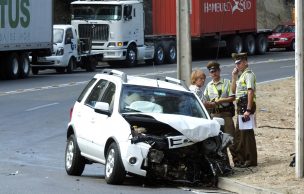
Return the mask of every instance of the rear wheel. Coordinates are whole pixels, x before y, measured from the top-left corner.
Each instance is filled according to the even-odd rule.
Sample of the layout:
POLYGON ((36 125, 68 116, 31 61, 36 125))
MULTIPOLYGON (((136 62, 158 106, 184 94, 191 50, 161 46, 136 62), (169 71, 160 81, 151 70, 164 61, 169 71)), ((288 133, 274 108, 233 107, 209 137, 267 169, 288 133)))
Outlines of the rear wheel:
POLYGON ((248 55, 254 55, 256 50, 255 39, 253 35, 247 35, 244 39, 244 51, 247 52, 248 55))
POLYGON ((86 62, 88 63, 86 64, 85 65, 86 71, 89 72, 94 72, 96 69, 96 67, 98 63, 97 59, 94 57, 91 57, 87 58, 86 62))
POLYGON ((108 184, 121 184, 123 181, 125 177, 126 173, 122 162, 121 157, 117 144, 114 142, 109 146, 106 157, 105 172, 105 179, 108 184))
POLYGON ((265 35, 264 34, 260 34, 256 39, 256 53, 259 54, 265 54, 267 50, 268 46, 268 41, 265 35))
POLYGON ((23 78, 27 78, 29 76, 30 68, 30 63, 28 54, 24 53, 22 54, 21 55, 19 61, 20 77, 23 78))
POLYGON ((243 49, 243 45, 241 37, 238 35, 236 35, 232 37, 228 42, 228 52, 233 53, 241 53, 243 49))
POLYGON ((81 156, 79 148, 77 143, 76 138, 74 135, 71 135, 68 139, 65 152, 65 167, 67 174, 72 175, 79 176, 83 173, 85 166, 85 158, 82 156, 81 156))
POLYGON ((157 65, 163 64, 164 62, 164 47, 162 43, 157 43, 155 47, 154 62, 157 65))
POLYGON ((6 59, 5 63, 5 67, 6 77, 9 79, 17 79, 19 75, 19 64, 18 55, 15 53, 11 53, 13 54, 9 54, 9 55, 6 59))
POLYGON ((170 64, 176 63, 177 57, 177 53, 176 46, 175 42, 170 42, 168 47, 166 51, 165 58, 166 56, 166 61, 169 65, 170 64))

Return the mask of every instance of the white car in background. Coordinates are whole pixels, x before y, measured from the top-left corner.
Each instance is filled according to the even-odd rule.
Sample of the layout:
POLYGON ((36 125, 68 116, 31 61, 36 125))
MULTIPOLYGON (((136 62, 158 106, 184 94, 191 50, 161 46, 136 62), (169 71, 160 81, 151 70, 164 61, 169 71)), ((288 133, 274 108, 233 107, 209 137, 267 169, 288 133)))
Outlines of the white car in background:
POLYGON ((162 179, 172 181, 178 180, 193 183, 208 181, 216 182, 217 176, 224 173, 227 166, 225 155, 221 152, 228 145, 232 138, 226 134, 222 133, 220 122, 223 127, 223 120, 219 118, 211 119, 208 113, 199 99, 182 81, 173 78, 153 79, 131 76, 116 70, 105 69, 91 80, 84 89, 71 110, 71 116, 67 131, 67 143, 65 155, 65 164, 66 172, 70 175, 82 175, 86 164, 100 163, 105 165, 105 181, 110 184, 123 184, 126 174, 135 175, 156 179, 162 179))

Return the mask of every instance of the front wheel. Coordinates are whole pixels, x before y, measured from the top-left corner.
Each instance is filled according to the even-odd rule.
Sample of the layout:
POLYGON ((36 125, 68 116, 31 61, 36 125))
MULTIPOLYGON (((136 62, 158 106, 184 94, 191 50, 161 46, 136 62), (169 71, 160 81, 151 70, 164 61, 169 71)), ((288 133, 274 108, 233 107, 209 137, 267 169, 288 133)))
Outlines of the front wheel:
POLYGON ((71 73, 75 70, 73 69, 76 69, 76 60, 74 58, 70 58, 67 68, 67 73, 71 73))
POLYGON ((121 184, 123 181, 125 177, 126 173, 122 162, 121 157, 117 144, 113 142, 109 147, 107 153, 106 157, 105 174, 105 179, 108 184, 121 184))
POLYGON ((65 167, 67 174, 72 175, 79 176, 83 173, 85 166, 85 160, 83 156, 81 156, 80 151, 80 150, 77 143, 76 138, 74 135, 71 135, 68 139, 65 152, 65 167))
POLYGON ((126 59, 125 61, 127 66, 129 67, 133 67, 137 65, 137 51, 135 46, 134 45, 130 45, 127 50, 126 59))

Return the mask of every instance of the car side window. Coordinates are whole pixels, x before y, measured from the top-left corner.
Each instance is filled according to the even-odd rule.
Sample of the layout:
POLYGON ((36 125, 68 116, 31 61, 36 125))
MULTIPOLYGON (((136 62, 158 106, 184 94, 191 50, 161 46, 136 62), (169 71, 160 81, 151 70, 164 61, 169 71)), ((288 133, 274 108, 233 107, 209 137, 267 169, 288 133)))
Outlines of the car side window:
POLYGON ((89 89, 89 87, 90 89, 92 85, 96 82, 96 78, 93 78, 86 86, 81 93, 77 100, 79 102, 81 102, 83 98, 89 89))
POLYGON ((85 104, 89 106, 94 107, 96 102, 100 99, 104 89, 105 89, 108 82, 109 81, 104 80, 100 80, 94 87, 88 97, 85 102, 85 104))
POLYGON ((114 102, 114 97, 116 89, 116 88, 115 84, 110 82, 104 92, 102 97, 100 101, 103 102, 105 102, 109 104, 110 106, 110 110, 114 109, 113 108, 114 102))

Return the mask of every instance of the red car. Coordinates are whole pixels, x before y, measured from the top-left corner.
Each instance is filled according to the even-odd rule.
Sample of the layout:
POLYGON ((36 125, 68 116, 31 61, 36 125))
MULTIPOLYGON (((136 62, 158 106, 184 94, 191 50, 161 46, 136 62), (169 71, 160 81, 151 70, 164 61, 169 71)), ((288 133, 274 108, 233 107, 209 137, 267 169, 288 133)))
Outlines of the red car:
POLYGON ((274 29, 272 34, 268 36, 268 49, 275 48, 286 48, 287 50, 294 51, 295 49, 295 26, 294 24, 290 24, 282 25, 284 24, 280 25, 279 25, 274 29))

